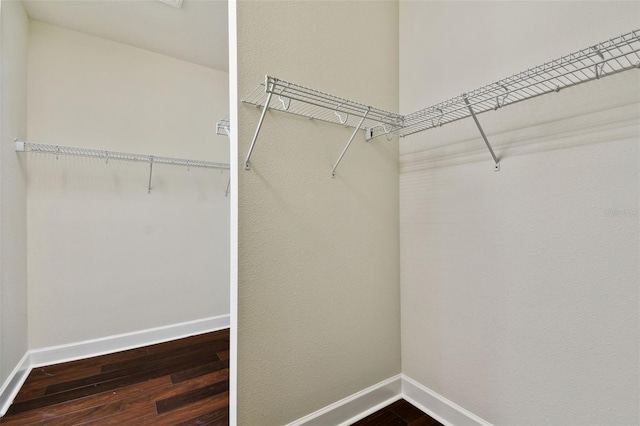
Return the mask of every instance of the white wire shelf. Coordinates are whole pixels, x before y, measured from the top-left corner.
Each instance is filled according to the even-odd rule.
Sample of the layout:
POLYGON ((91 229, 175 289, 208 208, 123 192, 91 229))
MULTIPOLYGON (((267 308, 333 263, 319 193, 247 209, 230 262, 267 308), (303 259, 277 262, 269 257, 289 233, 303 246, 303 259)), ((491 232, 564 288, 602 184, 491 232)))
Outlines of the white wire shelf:
POLYGON ((269 108, 311 119, 315 119, 354 128, 352 135, 333 168, 331 173, 333 178, 338 166, 353 140, 358 130, 364 130, 366 140, 385 134, 388 136, 393 133, 397 133, 403 126, 402 117, 398 114, 332 95, 272 77, 267 75, 264 82, 255 89, 243 102, 263 108, 257 128, 245 160, 245 170, 250 169, 250 159, 266 113, 269 108), (278 96, 277 102, 271 103, 273 94, 278 96))
POLYGON ((270 94, 277 95, 277 102, 269 103, 269 109, 280 111, 308 118, 315 119, 362 130, 373 129, 373 137, 390 133, 396 133, 403 126, 402 117, 398 114, 332 95, 273 77, 266 76, 265 81, 258 85, 250 95, 241 101, 259 107, 265 107, 270 94), (367 113, 365 120, 360 124, 360 120, 367 113))
POLYGON ((175 166, 218 169, 225 170, 229 169, 229 164, 199 160, 165 157, 151 155, 137 154, 67 146, 18 141, 16 141, 16 151, 21 152, 28 152, 45 154, 49 154, 57 156, 71 156, 96 158, 107 161, 116 160, 145 163, 163 164, 175 166))
POLYGON ((148 193, 151 193, 152 173, 154 164, 161 164, 175 166, 227 170, 230 168, 229 164, 216 162, 167 157, 102 150, 67 146, 37 143, 21 141, 15 140, 15 150, 18 152, 25 152, 54 155, 58 158, 60 156, 69 156, 93 158, 103 160, 107 163, 111 160, 144 163, 149 164, 149 174, 148 193))
POLYGON ((332 176, 350 145, 357 131, 364 130, 366 141, 384 134, 394 134, 404 137, 469 117, 473 118, 495 162, 494 170, 499 170, 499 160, 493 151, 476 115, 522 101, 635 68, 640 68, 640 29, 618 36, 471 91, 407 115, 397 114, 272 77, 266 76, 264 81, 242 102, 264 108, 245 160, 245 169, 249 170, 249 162, 266 113, 270 109, 350 127, 355 129, 332 171, 332 176), (277 101, 271 100, 275 94, 277 101))
POLYGON ((228 116, 215 123, 217 124, 216 125, 216 134, 218 135, 225 136, 229 136, 230 134, 230 121, 228 116))
POLYGON ((635 30, 535 67, 415 112, 404 116, 404 125, 398 134, 403 137, 462 119, 471 117, 469 105, 473 108, 475 114, 498 109, 504 106, 560 90, 634 68, 640 68, 640 30, 635 30), (465 103, 465 96, 469 104, 465 103))
MULTIPOLYGON (((216 134, 223 136, 230 137, 230 122, 229 115, 216 123, 216 134)), ((229 176, 228 184, 225 192, 225 196, 228 196, 230 191, 230 185, 231 179, 229 176)))

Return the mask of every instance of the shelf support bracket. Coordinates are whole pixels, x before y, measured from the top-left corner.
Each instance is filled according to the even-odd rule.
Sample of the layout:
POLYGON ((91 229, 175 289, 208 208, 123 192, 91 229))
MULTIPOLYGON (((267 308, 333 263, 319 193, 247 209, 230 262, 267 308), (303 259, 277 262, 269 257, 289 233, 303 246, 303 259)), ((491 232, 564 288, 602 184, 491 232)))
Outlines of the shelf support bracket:
POLYGON ((274 92, 269 92, 260 118, 258 124, 257 128, 250 146, 248 153, 246 157, 244 166, 245 170, 250 170, 250 166, 249 164, 251 155, 253 150, 264 120, 266 113, 269 108, 269 106, 273 93, 274 92))
POLYGON ((468 108, 473 119, 492 157, 494 161, 494 171, 500 171, 500 164, 499 160, 496 156, 486 136, 474 112, 472 107, 469 102, 466 94, 464 94, 463 97, 465 103, 468 108))
POLYGON ((148 188, 148 194, 152 193, 151 192, 152 175, 153 167, 153 163, 154 157, 152 156, 150 156, 150 170, 148 188))
MULTIPOLYGON (((230 126, 222 126, 223 131, 226 133, 227 137, 231 138, 230 131, 230 126)), ((230 189, 230 177, 229 175, 228 185, 227 185, 225 193, 225 197, 228 197, 230 189)))
POLYGON ((335 172, 343 157, 350 146, 355 136, 362 125, 367 116, 370 111, 371 107, 368 107, 367 110, 354 130, 350 138, 333 168, 332 171, 332 178, 335 178, 335 172))

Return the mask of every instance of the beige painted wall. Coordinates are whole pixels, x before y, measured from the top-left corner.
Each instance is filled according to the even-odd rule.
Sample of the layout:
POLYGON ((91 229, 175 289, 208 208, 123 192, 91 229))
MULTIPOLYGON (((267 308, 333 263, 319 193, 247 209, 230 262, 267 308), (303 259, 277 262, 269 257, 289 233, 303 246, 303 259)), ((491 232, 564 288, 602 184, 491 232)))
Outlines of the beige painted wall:
MULTIPOLYGON (((491 159, 472 120, 465 120, 403 140, 400 145, 400 187, 402 306, 402 372, 491 423, 502 425, 538 425, 637 424, 639 419, 640 345, 639 301, 640 255, 639 209, 640 71, 631 71, 479 116, 501 162, 501 172, 493 172, 491 159)), ((410 112, 638 27, 640 3, 590 2, 400 2, 400 111, 410 112)))
POLYGON ((16 154, 14 148, 14 137, 26 137, 27 125, 27 50, 29 23, 27 16, 20 2, 2 1, 0 8, 0 44, 0 214, 0 389, 8 376, 17 365, 28 349, 27 332, 27 273, 26 182, 23 163, 16 154))
MULTIPOLYGON (((68 343, 210 317, 229 314, 229 212, 225 191, 229 174, 214 170, 153 166, 153 191, 147 195, 149 165, 66 157, 39 156, 28 155, 29 331, 31 348, 68 343)), ((35 21, 31 23, 29 54, 28 140, 37 142, 205 160, 228 162, 228 138, 215 135, 215 121, 228 114, 228 74, 218 71, 35 21)))
MULTIPOLYGON (((251 171, 239 170, 238 257, 238 425, 279 425, 290 422, 400 372, 399 310, 398 187, 397 143, 380 138, 367 144, 359 133, 332 180, 330 171, 351 134, 351 129, 274 112, 268 113, 253 155, 251 171)), ((267 74, 386 109, 397 110, 398 72, 397 68, 398 6, 396 2, 239 2, 237 14, 238 36, 238 90, 241 97, 251 92, 267 74)), ((238 160, 242 165, 261 111, 243 104, 239 105, 238 160)))

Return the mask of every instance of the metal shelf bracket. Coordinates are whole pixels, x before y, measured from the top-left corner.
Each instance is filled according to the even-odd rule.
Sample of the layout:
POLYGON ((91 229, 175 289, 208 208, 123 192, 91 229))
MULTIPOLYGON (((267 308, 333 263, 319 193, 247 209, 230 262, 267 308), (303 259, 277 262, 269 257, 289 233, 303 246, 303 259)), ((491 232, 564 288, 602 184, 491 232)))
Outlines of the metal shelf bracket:
POLYGON ((154 157, 152 156, 150 156, 149 162, 150 166, 150 170, 148 188, 148 194, 152 193, 151 192, 152 175, 153 169, 153 161, 154 157))
MULTIPOLYGON (((268 91, 268 95, 264 106, 253 138, 248 152, 246 157, 244 166, 245 170, 250 170, 250 159, 257 139, 259 134, 267 111, 273 94, 273 91, 266 90, 268 91)), ((269 77, 265 75, 265 87, 269 88, 269 77)))
POLYGON ((359 123, 355 128, 350 138, 333 168, 331 174, 333 179, 334 177, 335 179, 335 172, 346 152, 350 146, 355 136, 369 113, 371 108, 369 107, 361 119, 359 123))
POLYGON ((365 135, 365 141, 370 141, 378 136, 385 135, 387 141, 392 141, 392 134, 391 136, 392 129, 390 125, 380 124, 374 127, 365 127, 364 131, 365 135), (379 132, 375 131, 378 129, 382 130, 379 132))
POLYGON ((463 93, 463 97, 465 104, 466 104, 473 119, 494 161, 494 171, 500 171, 500 163, 491 146, 480 124, 470 103, 469 103, 467 95, 463 93))

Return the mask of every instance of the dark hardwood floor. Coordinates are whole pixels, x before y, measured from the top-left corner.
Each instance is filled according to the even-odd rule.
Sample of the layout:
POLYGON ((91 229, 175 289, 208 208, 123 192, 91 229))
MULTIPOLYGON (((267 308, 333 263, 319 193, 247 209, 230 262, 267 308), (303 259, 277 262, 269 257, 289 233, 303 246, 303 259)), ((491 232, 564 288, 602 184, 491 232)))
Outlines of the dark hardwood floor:
POLYGON ((48 425, 137 425, 228 425, 229 329, 87 359, 33 369, 5 416, 0 419, 0 425, 25 425, 29 424, 48 425))
POLYGON ((352 426, 386 426, 399 425, 422 426, 442 426, 442 424, 429 416, 408 402, 403 399, 397 401, 368 416, 353 424, 352 426))

